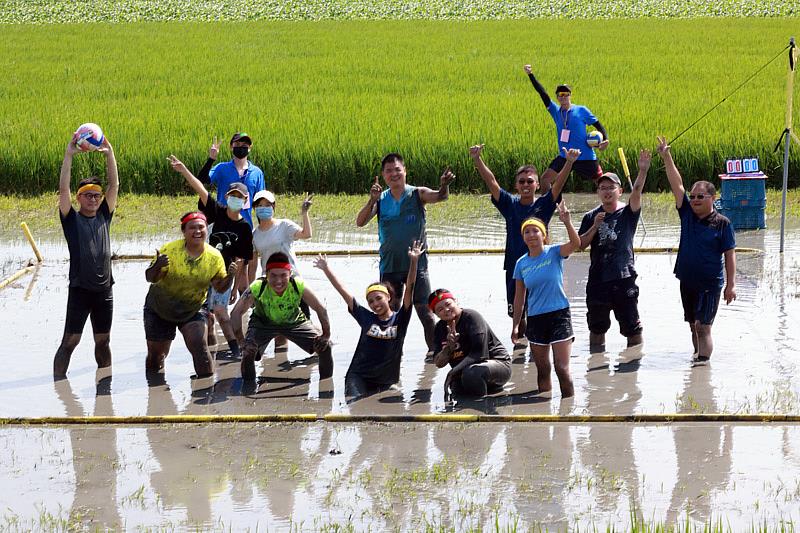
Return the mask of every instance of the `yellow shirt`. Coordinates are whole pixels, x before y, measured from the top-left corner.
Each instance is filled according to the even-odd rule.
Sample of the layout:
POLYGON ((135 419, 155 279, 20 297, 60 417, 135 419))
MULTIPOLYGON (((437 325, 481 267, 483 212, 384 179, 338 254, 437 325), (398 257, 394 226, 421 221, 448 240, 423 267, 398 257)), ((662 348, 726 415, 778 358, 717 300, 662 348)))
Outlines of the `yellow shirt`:
POLYGON ((181 324, 187 321, 198 312, 206 299, 208 287, 212 280, 223 278, 227 275, 223 259, 220 252, 206 243, 202 255, 193 259, 186 251, 184 238, 165 245, 158 251, 169 258, 166 276, 151 285, 144 304, 165 320, 181 324))

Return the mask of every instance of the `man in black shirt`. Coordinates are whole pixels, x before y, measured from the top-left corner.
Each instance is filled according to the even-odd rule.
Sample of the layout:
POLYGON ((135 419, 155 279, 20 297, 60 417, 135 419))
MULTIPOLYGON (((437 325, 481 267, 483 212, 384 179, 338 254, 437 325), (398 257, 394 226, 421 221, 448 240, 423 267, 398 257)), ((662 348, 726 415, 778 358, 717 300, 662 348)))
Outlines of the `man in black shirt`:
POLYGON ((77 212, 72 206, 70 186, 73 155, 79 153, 74 137, 67 145, 61 169, 59 183, 59 205, 60 219, 70 255, 69 288, 64 335, 54 358, 53 369, 55 379, 63 379, 66 375, 72 353, 80 340, 87 318, 91 317, 95 346, 95 358, 99 369, 111 366, 110 336, 113 308, 111 253, 109 227, 116 206, 119 184, 116 162, 112 147, 106 138, 98 150, 106 156, 108 186, 104 196, 100 180, 94 177, 84 179, 79 182, 76 197, 79 208, 77 212))
MULTIPOLYGON (((198 207, 205 214, 209 224, 213 224, 213 229, 209 237, 209 244, 221 252, 226 268, 234 261, 238 263, 238 272, 236 280, 226 291, 221 293, 210 287, 207 305, 218 321, 228 344, 231 356, 238 359, 240 355, 240 348, 233 329, 227 305, 234 303, 239 293, 244 291, 248 284, 247 269, 243 268, 253 256, 252 229, 240 212, 248 199, 248 188, 244 183, 238 182, 231 183, 226 195, 226 206, 221 205, 205 188, 202 182, 191 173, 182 162, 174 156, 169 157, 172 168, 184 176, 187 183, 199 196, 198 207)), ((209 345, 216 344, 213 332, 213 318, 209 317, 209 345)))
POLYGON ((627 337, 627 346, 642 344, 642 330, 638 310, 638 298, 639 290, 635 282, 637 275, 634 266, 633 240, 641 212, 641 197, 651 160, 651 153, 644 149, 640 154, 638 162, 638 174, 627 205, 621 202, 622 188, 620 178, 614 173, 604 173, 597 182, 597 192, 601 204, 584 215, 579 231, 582 250, 591 244, 591 260, 586 290, 587 319, 590 332, 590 351, 605 351, 605 334, 611 326, 609 313, 613 310, 623 336, 627 337))

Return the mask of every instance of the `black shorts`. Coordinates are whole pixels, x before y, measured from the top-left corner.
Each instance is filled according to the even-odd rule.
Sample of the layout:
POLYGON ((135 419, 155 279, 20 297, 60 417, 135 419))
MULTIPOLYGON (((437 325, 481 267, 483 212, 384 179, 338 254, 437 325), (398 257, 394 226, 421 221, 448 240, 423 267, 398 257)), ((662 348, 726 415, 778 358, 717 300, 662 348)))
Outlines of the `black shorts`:
MULTIPOLYGON (((513 308, 516 290, 516 282, 518 281, 513 278, 513 269, 511 270, 506 270, 505 273, 506 286, 506 290, 508 309, 508 316, 513 318, 513 308)), ((525 313, 527 309, 527 297, 523 304, 523 313, 525 313)))
POLYGON ((690 287, 681 282, 680 287, 681 298, 684 311, 684 318, 686 322, 693 323, 697 321, 704 325, 712 325, 719 307, 721 288, 713 288, 704 290, 690 287))
POLYGON ((635 276, 622 279, 589 285, 586 288, 587 321, 590 332, 597 334, 605 334, 611 326, 610 313, 613 310, 616 319, 619 324, 621 334, 626 337, 642 333, 642 328, 638 310, 638 301, 639 289, 635 282, 635 276))
POLYGON ((568 340, 574 340, 574 336, 571 321, 570 307, 563 309, 527 317, 526 337, 531 344, 538 345, 549 345, 568 340))
POLYGON ((82 334, 87 318, 91 318, 93 334, 108 334, 111 330, 113 310, 113 294, 111 286, 99 292, 91 291, 77 287, 70 287, 68 292, 67 309, 65 325, 65 334, 82 334))
POLYGON ((202 308, 187 321, 180 323, 173 322, 163 319, 154 311, 145 305, 143 312, 144 318, 144 325, 146 340, 158 342, 175 340, 176 330, 191 322, 199 321, 205 324, 208 316, 208 309, 202 308))
MULTIPOLYGON (((427 301, 431 291, 429 276, 427 270, 418 270, 415 283, 413 298, 414 305, 427 305, 427 301)), ((379 280, 391 285, 395 294, 395 299, 393 303, 396 303, 398 310, 403 297, 403 293, 408 272, 395 272, 391 273, 382 273, 379 280)))
MULTIPOLYGON (((597 180, 603 173, 603 172, 598 160, 576 160, 573 164, 573 172, 584 178, 588 179, 597 180)), ((562 156, 558 156, 553 159, 548 168, 553 170, 557 173, 561 171, 566 163, 566 159, 562 156)))

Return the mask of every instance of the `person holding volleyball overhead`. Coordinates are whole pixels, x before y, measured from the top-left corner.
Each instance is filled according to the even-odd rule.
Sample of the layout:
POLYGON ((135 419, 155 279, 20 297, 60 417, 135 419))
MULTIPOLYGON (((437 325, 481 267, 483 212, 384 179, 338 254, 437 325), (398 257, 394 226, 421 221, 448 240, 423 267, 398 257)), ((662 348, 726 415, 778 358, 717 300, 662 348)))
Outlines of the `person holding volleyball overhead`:
POLYGON ((555 91, 558 103, 553 102, 542 85, 535 77, 530 64, 523 68, 555 123, 559 151, 559 155, 553 159, 548 168, 541 177, 541 185, 543 193, 547 191, 556 175, 565 165, 566 159, 561 155, 562 151, 573 148, 581 150, 581 154, 574 166, 574 170, 581 176, 588 179, 596 180, 602 175, 602 171, 593 148, 587 141, 587 126, 593 126, 602 136, 602 140, 595 147, 599 150, 605 150, 609 144, 607 132, 595 115, 585 106, 572 104, 571 99, 572 88, 566 84, 559 84, 555 91))
POLYGON ((552 390, 549 353, 552 346, 555 370, 559 381, 562 398, 574 396, 574 388, 569 371, 569 358, 574 337, 572 328, 569 302, 564 291, 563 278, 563 260, 580 248, 580 238, 572 223, 566 204, 563 200, 558 206, 559 218, 566 228, 569 242, 559 245, 548 245, 548 229, 541 219, 532 217, 524 221, 521 231, 529 252, 517 261, 513 276, 517 284, 514 303, 512 341, 516 344, 519 338, 518 327, 521 320, 527 291, 527 321, 526 336, 530 344, 537 371, 537 381, 539 394, 552 390))

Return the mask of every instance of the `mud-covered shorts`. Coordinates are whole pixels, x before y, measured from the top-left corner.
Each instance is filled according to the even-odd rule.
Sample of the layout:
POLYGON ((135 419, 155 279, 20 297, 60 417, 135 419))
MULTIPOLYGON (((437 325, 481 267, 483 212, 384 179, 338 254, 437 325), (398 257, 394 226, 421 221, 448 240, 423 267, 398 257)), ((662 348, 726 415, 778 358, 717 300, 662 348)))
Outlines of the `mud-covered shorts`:
POLYGON ((635 277, 588 285, 586 289, 587 321, 590 332, 597 334, 605 334, 611 326, 610 313, 613 309, 615 317, 619 324, 621 334, 626 337, 641 334, 642 328, 638 308, 638 301, 639 289, 635 282, 635 277))

